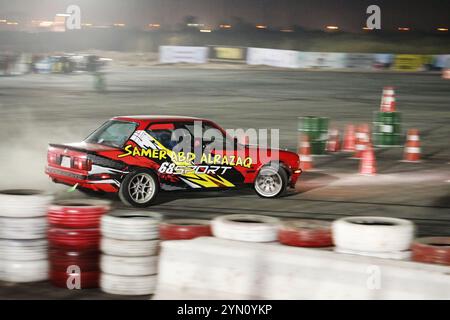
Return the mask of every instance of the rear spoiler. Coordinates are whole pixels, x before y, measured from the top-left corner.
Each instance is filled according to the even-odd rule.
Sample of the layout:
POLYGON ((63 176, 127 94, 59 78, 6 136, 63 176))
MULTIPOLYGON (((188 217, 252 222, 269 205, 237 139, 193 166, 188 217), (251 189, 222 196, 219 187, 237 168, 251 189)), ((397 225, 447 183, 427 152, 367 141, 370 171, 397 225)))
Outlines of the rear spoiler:
POLYGON ((54 144, 50 143, 49 146, 52 147, 62 149, 67 149, 75 151, 83 152, 89 154, 95 154, 95 152, 84 149, 71 146, 60 144, 54 144))

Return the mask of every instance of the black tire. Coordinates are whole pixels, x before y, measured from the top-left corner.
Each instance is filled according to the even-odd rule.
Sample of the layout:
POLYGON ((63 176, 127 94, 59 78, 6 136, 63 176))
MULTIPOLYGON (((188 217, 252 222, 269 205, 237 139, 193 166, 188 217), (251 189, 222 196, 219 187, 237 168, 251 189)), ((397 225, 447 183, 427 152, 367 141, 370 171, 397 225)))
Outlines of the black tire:
POLYGON ((159 181, 157 175, 153 171, 144 169, 138 169, 130 173, 123 179, 121 186, 118 193, 120 199, 125 205, 130 206, 141 208, 147 207, 151 205, 154 201, 160 189, 159 181), (154 189, 152 195, 147 198, 137 201, 135 197, 133 197, 131 189, 133 189, 132 184, 134 184, 135 180, 138 176, 140 177, 145 176, 145 178, 152 182, 154 189))
POLYGON ((275 198, 281 196, 287 190, 288 182, 288 176, 286 171, 279 165, 273 164, 271 165, 267 165, 261 168, 255 180, 254 189, 258 196, 265 198, 275 198), (277 176, 279 180, 280 188, 269 194, 264 194, 261 189, 261 188, 257 186, 258 180, 259 177, 265 175, 265 173, 271 173, 277 176))

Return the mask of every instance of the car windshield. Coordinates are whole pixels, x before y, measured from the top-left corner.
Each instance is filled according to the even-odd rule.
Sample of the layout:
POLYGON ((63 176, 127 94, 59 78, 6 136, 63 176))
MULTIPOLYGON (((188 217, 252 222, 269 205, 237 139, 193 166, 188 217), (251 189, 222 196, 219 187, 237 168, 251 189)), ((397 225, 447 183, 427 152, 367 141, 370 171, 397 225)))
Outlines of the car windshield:
POLYGON ((126 141, 128 140, 135 130, 137 125, 136 123, 120 121, 113 120, 107 122, 89 136, 85 141, 85 142, 105 145, 113 147, 122 148, 126 141))

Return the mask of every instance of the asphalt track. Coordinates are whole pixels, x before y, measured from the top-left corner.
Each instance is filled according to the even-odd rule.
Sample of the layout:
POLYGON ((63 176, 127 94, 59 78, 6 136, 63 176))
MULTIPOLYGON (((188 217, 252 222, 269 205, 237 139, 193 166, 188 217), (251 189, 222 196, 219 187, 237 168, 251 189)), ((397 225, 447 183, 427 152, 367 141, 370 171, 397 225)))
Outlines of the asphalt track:
MULTIPOLYGON (((52 184, 43 173, 46 157, 47 142, 71 142, 81 140, 111 116, 133 114, 156 114, 183 115, 210 118, 226 128, 280 128, 280 147, 296 150, 297 140, 297 117, 310 115, 327 116, 341 131, 347 123, 370 122, 374 111, 378 110, 382 87, 391 85, 396 87, 398 110, 403 113, 403 128, 418 128, 421 132, 423 160, 421 164, 401 163, 403 148, 377 149, 376 154, 378 175, 374 177, 358 176, 358 161, 343 153, 313 159, 316 171, 303 173, 295 189, 280 199, 260 199, 250 190, 232 190, 224 192, 174 192, 161 194, 156 205, 148 209, 159 211, 167 217, 211 218, 221 214, 238 213, 261 214, 291 218, 297 217, 329 220, 352 215, 374 215, 406 218, 416 222, 418 236, 437 235, 450 235, 450 81, 446 81, 434 74, 326 72, 224 68, 158 67, 112 67, 107 74, 107 93, 96 93, 93 88, 93 78, 89 75, 31 75, 16 77, 0 77, 0 188, 23 187, 43 188, 55 192, 59 198, 84 196, 77 192, 68 195, 67 187, 52 184)), ((27 286, 0 285, 0 298, 42 297, 91 298, 105 298, 110 296, 99 294, 58 293, 43 285, 42 296, 27 290, 27 286)), ((116 207, 123 208, 120 202, 113 200, 116 207)))

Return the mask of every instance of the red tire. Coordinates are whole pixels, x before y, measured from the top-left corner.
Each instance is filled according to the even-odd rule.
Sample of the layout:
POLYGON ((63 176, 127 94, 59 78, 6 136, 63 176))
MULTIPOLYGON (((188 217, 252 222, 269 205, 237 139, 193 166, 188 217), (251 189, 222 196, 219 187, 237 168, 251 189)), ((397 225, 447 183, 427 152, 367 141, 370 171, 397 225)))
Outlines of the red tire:
POLYGON ((53 228, 48 229, 48 237, 49 245, 53 247, 78 250, 99 250, 100 242, 100 229, 71 229, 53 228))
MULTIPOLYGON (((96 271, 97 272, 81 272, 80 279, 80 285, 81 289, 95 288, 99 288, 100 272, 96 271)), ((68 278, 72 275, 66 273, 65 271, 49 271, 49 277, 51 284, 57 287, 64 288, 68 289, 67 282, 68 278)))
POLYGON ((427 237, 425 238, 421 238, 414 240, 411 248, 412 252, 412 260, 418 262, 438 264, 446 265, 450 265, 450 237, 427 237))
POLYGON ((209 220, 192 219, 174 219, 161 222, 159 227, 160 239, 163 240, 187 240, 199 237, 208 236, 212 236, 211 226, 209 220))
POLYGON ((50 270, 55 271, 59 271, 66 272, 68 267, 75 265, 79 267, 82 272, 95 271, 100 271, 100 251, 68 251, 63 249, 51 248, 49 250, 49 256, 50 270))
POLYGON ((281 226, 278 235, 278 239, 280 243, 291 246, 304 247, 328 247, 333 246, 331 227, 331 222, 316 220, 299 219, 295 220, 284 221, 281 226))
POLYGON ((48 221, 51 226, 62 228, 99 228, 101 216, 108 212, 110 208, 109 202, 97 200, 64 200, 62 201, 55 202, 49 207, 48 214, 48 221))

